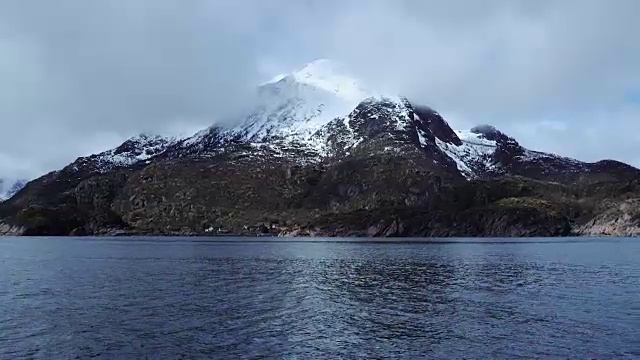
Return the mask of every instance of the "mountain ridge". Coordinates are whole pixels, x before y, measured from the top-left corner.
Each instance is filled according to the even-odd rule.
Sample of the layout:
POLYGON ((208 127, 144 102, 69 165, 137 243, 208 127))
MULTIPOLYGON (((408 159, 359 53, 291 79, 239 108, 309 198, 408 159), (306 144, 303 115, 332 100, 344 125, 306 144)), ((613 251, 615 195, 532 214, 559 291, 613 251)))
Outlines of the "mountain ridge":
POLYGON ((0 178, 0 202, 8 200, 10 198, 19 191, 27 184, 27 180, 23 179, 17 179, 0 178))

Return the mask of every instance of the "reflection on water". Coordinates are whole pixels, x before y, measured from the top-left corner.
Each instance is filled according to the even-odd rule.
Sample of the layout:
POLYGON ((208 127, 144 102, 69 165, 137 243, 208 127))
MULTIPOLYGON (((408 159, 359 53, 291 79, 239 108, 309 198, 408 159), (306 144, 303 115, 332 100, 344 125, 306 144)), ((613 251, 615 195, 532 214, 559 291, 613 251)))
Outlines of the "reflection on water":
POLYGON ((258 243, 112 240, 83 242, 70 239, 0 240, 0 344, 0 357, 138 357, 143 356, 225 358, 274 357, 329 358, 344 357, 515 358, 521 356, 539 358, 639 357, 640 353, 640 263, 639 241, 575 243, 457 244, 258 243))

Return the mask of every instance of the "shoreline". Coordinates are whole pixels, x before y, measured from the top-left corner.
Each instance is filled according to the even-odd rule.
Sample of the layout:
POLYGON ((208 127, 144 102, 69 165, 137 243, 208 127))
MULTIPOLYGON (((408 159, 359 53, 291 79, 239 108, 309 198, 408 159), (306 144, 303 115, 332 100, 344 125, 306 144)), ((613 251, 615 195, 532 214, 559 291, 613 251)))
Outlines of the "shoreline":
POLYGON ((619 239, 640 238, 640 235, 609 235, 601 234, 597 235, 575 234, 564 236, 507 236, 503 235, 489 236, 427 236, 423 237, 417 236, 391 236, 387 237, 365 236, 332 236, 320 235, 316 236, 308 235, 298 235, 294 236, 234 234, 214 235, 190 234, 143 234, 128 233, 124 234, 105 234, 83 235, 24 235, 0 234, 0 238, 73 238, 77 239, 138 238, 151 239, 155 238, 172 239, 206 239, 216 241, 216 239, 232 239, 252 241, 256 239, 264 239, 271 242, 288 242, 297 241, 311 242, 315 241, 322 242, 388 242, 392 243, 409 242, 453 242, 475 240, 478 242, 489 242, 499 240, 511 240, 520 239, 524 240, 541 239, 566 240, 574 239, 583 242, 588 239, 619 239))

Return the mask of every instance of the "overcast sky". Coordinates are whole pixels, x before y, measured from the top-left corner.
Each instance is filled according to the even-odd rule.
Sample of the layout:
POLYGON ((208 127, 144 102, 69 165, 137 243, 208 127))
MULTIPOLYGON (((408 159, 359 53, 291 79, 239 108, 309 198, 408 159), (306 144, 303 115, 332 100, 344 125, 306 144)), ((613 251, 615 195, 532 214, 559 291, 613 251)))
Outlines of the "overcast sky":
POLYGON ((0 2, 0 177, 32 177, 67 164, 77 157, 104 150, 139 132, 193 132, 234 111, 255 84, 319 58, 334 58, 359 71, 357 75, 374 86, 398 92, 428 104, 441 112, 455 129, 488 122, 515 137, 527 147, 591 161, 610 157, 640 166, 640 1, 634 0, 484 0, 455 0, 439 1, 417 0, 122 0, 100 1, 74 0, 4 0, 0 2))

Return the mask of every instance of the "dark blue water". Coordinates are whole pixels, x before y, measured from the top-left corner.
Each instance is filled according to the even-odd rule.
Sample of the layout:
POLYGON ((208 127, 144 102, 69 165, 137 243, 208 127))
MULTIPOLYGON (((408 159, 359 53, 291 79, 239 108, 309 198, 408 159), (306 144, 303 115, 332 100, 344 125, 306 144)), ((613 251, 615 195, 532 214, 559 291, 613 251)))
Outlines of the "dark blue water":
POLYGON ((307 241, 295 242, 251 242, 229 239, 225 243, 190 239, 56 239, 0 238, 0 358, 213 358, 483 358, 640 358, 640 239, 512 242, 471 243, 460 240, 454 243, 368 243, 307 241))

